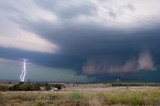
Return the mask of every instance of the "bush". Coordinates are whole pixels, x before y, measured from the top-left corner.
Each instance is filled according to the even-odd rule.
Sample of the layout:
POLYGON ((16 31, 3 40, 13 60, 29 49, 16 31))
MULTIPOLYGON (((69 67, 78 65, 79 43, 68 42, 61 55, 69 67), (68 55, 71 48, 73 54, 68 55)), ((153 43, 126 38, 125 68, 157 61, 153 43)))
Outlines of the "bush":
POLYGON ((40 86, 39 85, 35 85, 31 87, 32 92, 33 91, 38 90, 40 90, 40 86))
POLYGON ((62 84, 53 84, 52 86, 58 89, 59 90, 61 90, 63 86, 62 84))
POLYGON ((9 86, 8 90, 13 91, 18 91, 19 89, 19 85, 14 85, 10 87, 9 86))
POLYGON ((47 84, 46 86, 45 84, 45 90, 51 90, 52 89, 51 85, 47 84))
POLYGON ((16 84, 18 85, 14 85, 8 88, 8 90, 13 91, 31 91, 40 90, 40 87, 38 85, 32 84, 16 84))
POLYGON ((4 85, 0 85, 0 91, 7 91, 8 87, 4 85))

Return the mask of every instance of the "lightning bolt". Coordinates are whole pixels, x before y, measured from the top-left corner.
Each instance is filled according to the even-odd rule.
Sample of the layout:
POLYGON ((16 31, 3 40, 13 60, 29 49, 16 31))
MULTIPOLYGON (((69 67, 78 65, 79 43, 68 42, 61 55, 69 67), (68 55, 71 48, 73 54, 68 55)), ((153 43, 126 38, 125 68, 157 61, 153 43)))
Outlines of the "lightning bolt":
POLYGON ((21 82, 24 82, 25 81, 26 71, 26 59, 24 59, 23 62, 22 71, 20 77, 21 82))

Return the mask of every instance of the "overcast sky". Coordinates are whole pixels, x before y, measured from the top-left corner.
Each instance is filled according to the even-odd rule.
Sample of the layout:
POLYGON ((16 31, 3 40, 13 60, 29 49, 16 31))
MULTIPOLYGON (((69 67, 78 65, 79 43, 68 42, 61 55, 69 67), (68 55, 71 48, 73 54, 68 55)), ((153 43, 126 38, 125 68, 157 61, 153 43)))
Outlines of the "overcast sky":
POLYGON ((159 68, 160 60, 160 8, 160 0, 83 0, 28 0, 24 1, 20 0, 1 0, 0 3, 0 80, 18 80, 21 72, 23 59, 27 59, 27 72, 26 79, 41 81, 47 81, 90 82, 102 82, 119 79, 121 80, 148 81, 160 81, 160 72, 159 68))

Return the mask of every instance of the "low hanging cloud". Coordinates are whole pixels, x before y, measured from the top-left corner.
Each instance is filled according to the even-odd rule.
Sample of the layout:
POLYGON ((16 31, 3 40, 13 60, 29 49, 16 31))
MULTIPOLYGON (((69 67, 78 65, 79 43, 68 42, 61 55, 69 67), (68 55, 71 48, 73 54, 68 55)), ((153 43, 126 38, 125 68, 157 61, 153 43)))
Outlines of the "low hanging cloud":
POLYGON ((86 64, 83 65, 82 68, 84 74, 94 75, 101 74, 99 75, 104 74, 114 74, 125 73, 134 72, 138 72, 142 70, 147 71, 155 71, 156 69, 156 67, 151 55, 149 51, 145 51, 140 53, 137 59, 135 58, 130 59, 125 62, 124 64, 120 65, 114 65, 111 63, 105 60, 93 59, 91 59, 87 60, 86 64))
POLYGON ((148 51, 144 51, 146 52, 141 53, 138 60, 138 65, 137 69, 140 70, 155 70, 156 69, 154 65, 155 64, 149 52, 148 51))

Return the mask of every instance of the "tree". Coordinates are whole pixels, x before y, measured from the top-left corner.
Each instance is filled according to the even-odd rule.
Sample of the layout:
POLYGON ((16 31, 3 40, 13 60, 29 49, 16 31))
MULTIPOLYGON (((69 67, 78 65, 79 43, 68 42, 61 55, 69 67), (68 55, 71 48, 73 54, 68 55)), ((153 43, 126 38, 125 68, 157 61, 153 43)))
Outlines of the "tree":
POLYGON ((62 84, 53 84, 53 87, 57 88, 59 90, 63 89, 62 88, 62 84))
POLYGON ((52 88, 52 86, 48 84, 45 85, 45 90, 51 90, 52 88))

